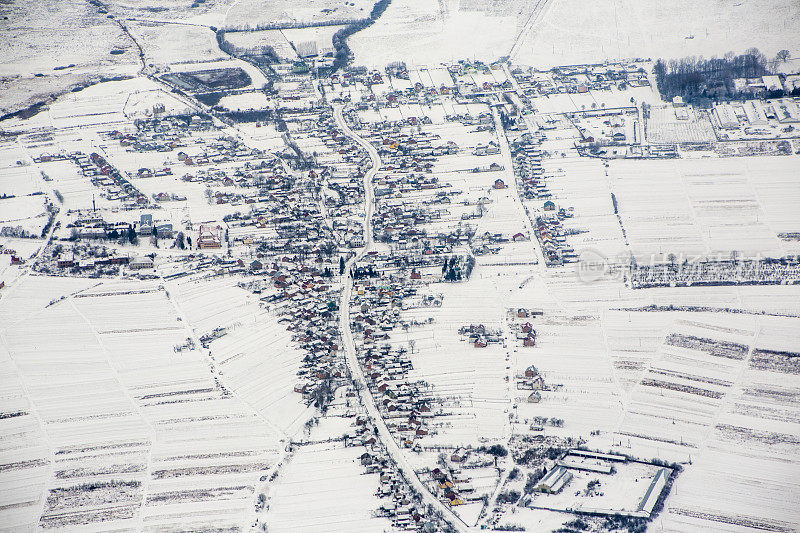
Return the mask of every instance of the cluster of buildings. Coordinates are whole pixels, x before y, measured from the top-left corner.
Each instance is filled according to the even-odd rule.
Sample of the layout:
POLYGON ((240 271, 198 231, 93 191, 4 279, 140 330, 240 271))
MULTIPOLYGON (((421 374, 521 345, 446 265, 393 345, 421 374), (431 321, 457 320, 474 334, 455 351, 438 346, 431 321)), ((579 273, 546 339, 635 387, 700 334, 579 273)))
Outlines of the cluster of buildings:
POLYGON ((87 156, 80 151, 67 154, 69 158, 81 169, 81 173, 85 176, 90 176, 92 184, 105 190, 105 197, 110 200, 121 200, 123 207, 131 208, 147 207, 150 203, 149 199, 115 167, 104 157, 95 151, 87 156))
POLYGON ((514 172, 520 194, 524 198, 529 200, 550 198, 551 194, 547 188, 545 171, 542 165, 542 156, 541 147, 542 139, 539 135, 535 137, 527 133, 511 144, 514 167, 514 172))
POLYGON ((297 373, 298 380, 294 390, 305 397, 308 403, 315 403, 322 409, 329 399, 326 395, 331 394, 342 382, 347 373, 340 349, 341 343, 337 317, 338 307, 336 291, 330 279, 322 275, 324 271, 316 264, 308 265, 296 258, 285 257, 268 265, 257 259, 244 266, 261 281, 252 286, 254 292, 261 295, 262 301, 278 308, 280 316, 279 322, 286 324, 286 330, 293 332, 292 340, 306 353, 297 373), (269 294, 263 295, 263 287, 270 289, 269 294))
POLYGON ((390 519, 394 527, 401 530, 418 531, 425 533, 433 533, 441 529, 434 518, 420 505, 416 501, 411 487, 399 472, 389 457, 383 445, 374 437, 374 427, 366 417, 357 417, 355 421, 356 437, 349 440, 355 444, 365 446, 367 450, 359 458, 366 474, 378 474, 379 484, 376 494, 382 502, 377 510, 378 515, 390 519))
POLYGON ((350 320, 357 341, 358 359, 374 399, 389 429, 403 446, 413 448, 417 440, 429 434, 432 416, 431 403, 421 384, 410 379, 409 374, 413 367, 405 347, 393 347, 389 342, 392 331, 399 325, 404 299, 416 296, 416 289, 399 280, 392 281, 384 278, 374 279, 365 278, 355 282, 351 306, 353 313, 350 320))
POLYGON ((463 326, 459 328, 459 334, 466 339, 469 344, 476 348, 485 348, 490 344, 498 344, 503 342, 502 332, 499 330, 490 329, 482 324, 471 324, 468 326, 463 326))
POLYGON ((741 128, 751 128, 751 132, 755 133, 764 132, 762 128, 769 125, 782 126, 795 125, 800 123, 800 98, 776 98, 768 100, 748 100, 741 102, 718 103, 713 106, 711 113, 713 124, 718 128, 724 130, 735 130, 741 128))
POLYGON ((565 66, 556 67, 548 71, 541 72, 531 68, 525 70, 520 67, 515 68, 512 73, 522 88, 525 95, 529 97, 535 97, 561 93, 567 94, 586 93, 592 90, 610 90, 611 88, 646 87, 651 85, 646 70, 640 63, 605 63, 565 66))

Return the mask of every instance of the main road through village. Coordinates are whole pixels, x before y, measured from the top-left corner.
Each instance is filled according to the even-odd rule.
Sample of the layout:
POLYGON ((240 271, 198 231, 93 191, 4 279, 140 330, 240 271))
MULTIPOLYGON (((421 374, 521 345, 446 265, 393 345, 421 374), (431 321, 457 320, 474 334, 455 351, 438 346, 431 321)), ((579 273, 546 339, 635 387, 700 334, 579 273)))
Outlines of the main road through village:
POLYGON ((373 179, 381 165, 381 159, 375 147, 352 130, 343 118, 343 105, 334 106, 334 116, 337 123, 344 133, 367 151, 371 160, 371 166, 364 176, 365 205, 364 222, 364 232, 365 246, 357 251, 346 264, 342 282, 343 286, 340 305, 340 325, 347 364, 366 411, 377 429, 382 443, 400 472, 422 498, 423 502, 438 510, 453 526, 458 532, 471 530, 452 510, 431 493, 417 475, 413 466, 395 440, 376 406, 374 398, 366 383, 363 372, 358 361, 350 323, 350 301, 352 289, 352 281, 351 268, 371 250, 374 244, 371 222, 374 206, 373 179))

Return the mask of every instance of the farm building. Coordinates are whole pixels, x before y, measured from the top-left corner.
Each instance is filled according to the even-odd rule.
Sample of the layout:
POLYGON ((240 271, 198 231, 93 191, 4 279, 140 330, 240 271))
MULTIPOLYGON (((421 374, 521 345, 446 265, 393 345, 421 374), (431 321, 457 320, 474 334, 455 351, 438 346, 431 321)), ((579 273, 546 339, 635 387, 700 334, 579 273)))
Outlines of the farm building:
POLYGON ((149 269, 153 268, 154 264, 153 259, 146 257, 141 257, 134 259, 129 263, 129 267, 134 270, 149 269))
POLYGON ((503 180, 498 178, 499 179, 496 179, 494 183, 493 188, 498 190, 507 188, 503 180))
POLYGON ((739 122, 731 105, 729 104, 721 104, 714 106, 713 115, 719 127, 725 129, 735 129, 739 127, 739 122))
POLYGON ((766 76, 762 76, 762 81, 765 87, 769 91, 773 91, 782 90, 783 86, 780 79, 777 75, 770 75, 766 76))
POLYGON ((562 466, 556 466, 541 479, 536 486, 536 491, 554 494, 560 492, 563 487, 567 485, 572 478, 572 474, 567 469, 562 466))
POLYGON ((758 126, 767 125, 767 118, 760 104, 751 100, 743 103, 743 109, 749 123, 754 126, 758 126))

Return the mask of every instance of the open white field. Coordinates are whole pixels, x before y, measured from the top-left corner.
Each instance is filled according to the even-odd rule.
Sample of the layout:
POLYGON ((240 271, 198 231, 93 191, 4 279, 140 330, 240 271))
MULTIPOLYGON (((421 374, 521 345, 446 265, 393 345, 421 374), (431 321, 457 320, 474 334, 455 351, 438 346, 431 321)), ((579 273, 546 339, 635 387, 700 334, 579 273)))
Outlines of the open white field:
POLYGON ((108 19, 89 3, 76 0, 58 1, 26 2, 22 1, 4 2, 0 9, 0 46, 3 51, 3 60, 0 66, 0 115, 18 110, 55 95, 67 93, 73 85, 86 84, 102 76, 133 75, 139 68, 137 50, 115 21, 108 19))
POLYGON ((227 277, 213 280, 182 278, 170 284, 177 302, 197 336, 209 333, 218 326, 228 330, 226 335, 214 341, 210 346, 211 355, 224 383, 284 436, 294 435, 315 412, 306 407, 301 396, 293 391, 304 353, 291 343, 291 334, 283 324, 277 322, 278 316, 262 308, 253 294, 235 285, 243 279, 227 277))
POLYGON ((219 47, 214 32, 207 27, 202 26, 179 24, 167 24, 152 22, 134 21, 129 24, 129 28, 134 37, 142 44, 145 54, 145 61, 150 65, 160 68, 176 63, 212 61, 229 58, 219 47))
POLYGON ((273 463, 279 451, 276 432, 252 410, 218 383, 208 358, 194 348, 175 351, 191 334, 164 290, 155 285, 135 282, 117 283, 42 277, 28 278, 14 286, 0 303, 5 318, 0 336, 13 367, 5 369, 19 385, 9 384, 20 414, 7 420, 20 425, 20 439, 29 439, 27 454, 4 454, 4 463, 16 464, 4 484, 5 512, 21 527, 38 524, 49 527, 102 523, 137 529, 161 529, 175 526, 203 528, 214 526, 243 527, 252 509, 256 481, 273 463), (45 446, 53 460, 42 491, 42 460, 37 459, 37 446, 45 446), (27 492, 9 491, 9 484, 31 488, 27 492), (63 299, 46 308, 47 301, 66 295, 63 299), (42 431, 45 438, 32 442, 42 431), (30 425, 35 418, 39 429, 30 425))
MULTIPOLYGON (((269 509, 261 518, 270 531, 283 532, 382 532, 391 528, 389 519, 374 517, 374 511, 381 506, 382 500, 374 496, 379 484, 378 474, 364 474, 358 458, 365 451, 363 447, 343 447, 341 442, 300 445, 283 466, 277 478, 270 486, 268 495, 269 509)), ((316 439, 340 436, 331 434, 329 430, 311 432, 312 438, 316 439)), ((328 421, 323 420, 321 427, 328 421)))
POLYGON ((422 445, 449 444, 456 446, 464 442, 476 442, 484 438, 494 441, 509 436, 508 414, 511 406, 510 389, 513 384, 506 380, 509 370, 507 349, 501 344, 491 344, 485 348, 475 348, 458 334, 459 327, 483 323, 487 328, 500 329, 504 324, 505 310, 498 299, 491 278, 474 278, 463 285, 439 284, 430 287, 444 296, 440 308, 421 307, 404 311, 404 319, 422 321, 431 315, 434 319, 433 324, 411 328, 410 332, 397 335, 392 339, 402 346, 413 340, 414 349, 410 356, 414 369, 411 373, 412 378, 421 379, 430 384, 432 397, 443 400, 442 410, 449 414, 436 421, 432 435, 421 440, 422 445))
POLYGON ((245 28, 254 29, 261 24, 297 22, 301 23, 316 22, 324 22, 367 18, 375 3, 371 0, 354 0, 347 2, 334 2, 330 0, 312 0, 306 1, 299 5, 289 0, 272 1, 262 0, 239 0, 231 4, 226 13, 224 28, 245 28))
POLYGON ((639 57, 644 58, 723 55, 729 51, 742 52, 749 47, 757 47, 770 58, 780 49, 789 49, 795 56, 800 50, 800 36, 793 29, 800 21, 800 6, 791 0, 770 1, 747 0, 731 4, 722 0, 682 0, 668 3, 630 0, 605 0, 587 3, 581 0, 550 0, 541 20, 526 27, 512 59, 524 64, 533 64, 543 67, 639 57))
POLYGON ((288 29, 280 31, 287 40, 296 48, 303 43, 313 42, 317 46, 317 50, 321 53, 324 49, 333 50, 332 38, 335 33, 346 26, 327 26, 307 28, 288 29))
POLYGON ((618 433, 621 450, 631 447, 641 455, 656 453, 690 461, 667 502, 666 511, 656 522, 672 532, 701 527, 705 530, 746 530, 753 528, 775 531, 791 531, 800 524, 800 516, 790 502, 797 499, 799 465, 797 459, 800 442, 798 438, 798 371, 795 359, 782 354, 796 350, 798 319, 702 315, 672 321, 657 359, 652 360, 637 386, 631 391, 618 433))
POLYGON ((446 0, 442 2, 421 2, 417 0, 394 0, 381 18, 373 25, 350 38, 348 43, 355 56, 356 64, 379 66, 394 61, 404 61, 411 65, 434 65, 442 62, 467 58, 491 61, 507 54, 513 43, 517 21, 514 17, 491 15, 483 12, 460 10, 458 1, 446 0))
POLYGON ((473 5, 447 0, 438 3, 409 0, 395 0, 376 24, 351 38, 350 45, 359 64, 374 65, 400 60, 413 64, 432 64, 455 59, 469 58, 492 62, 512 52, 512 60, 521 64, 544 67, 640 57, 644 58, 723 55, 729 51, 741 52, 750 47, 757 47, 771 58, 779 49, 789 49, 794 57, 800 49, 800 39, 793 30, 800 20, 800 8, 790 0, 768 3, 749 0, 732 5, 721 0, 681 1, 668 3, 609 0, 587 3, 580 0, 556 0, 529 2, 511 0, 473 5))
MULTIPOLYGON (((264 46, 270 46, 280 58, 288 60, 299 60, 296 50, 292 46, 283 30, 260 30, 260 31, 226 32, 226 40, 236 46, 245 49, 257 49, 264 46)), ((328 46, 332 46, 329 38, 328 46)))
POLYGON ((779 240, 778 233, 795 232, 800 225, 800 216, 794 208, 800 199, 800 186, 795 177, 795 170, 800 161, 796 156, 663 161, 655 162, 612 161, 608 170, 610 187, 616 198, 631 250, 639 261, 647 261, 652 255, 659 258, 674 254, 729 257, 734 250, 744 257, 767 256, 778 257, 798 252, 798 242, 779 240))

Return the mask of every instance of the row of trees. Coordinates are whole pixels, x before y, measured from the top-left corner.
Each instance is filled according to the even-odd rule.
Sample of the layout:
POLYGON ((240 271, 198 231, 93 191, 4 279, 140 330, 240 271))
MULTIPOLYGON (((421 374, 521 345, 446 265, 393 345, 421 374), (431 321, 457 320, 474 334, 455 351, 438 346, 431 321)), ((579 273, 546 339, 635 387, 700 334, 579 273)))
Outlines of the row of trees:
POLYGON ((225 53, 234 57, 246 56, 256 63, 263 63, 268 64, 273 62, 277 63, 280 59, 278 55, 271 45, 263 45, 250 48, 246 48, 235 45, 226 39, 226 29, 217 29, 215 33, 219 48, 225 53))
POLYGON ((358 21, 339 30, 333 35, 332 42, 335 53, 333 66, 331 70, 333 72, 345 66, 348 62, 350 58, 350 49, 346 42, 348 37, 370 26, 383 14, 390 4, 392 0, 378 0, 374 6, 368 18, 358 21))

